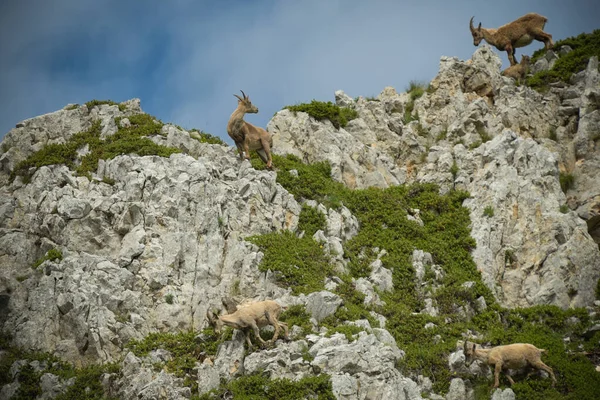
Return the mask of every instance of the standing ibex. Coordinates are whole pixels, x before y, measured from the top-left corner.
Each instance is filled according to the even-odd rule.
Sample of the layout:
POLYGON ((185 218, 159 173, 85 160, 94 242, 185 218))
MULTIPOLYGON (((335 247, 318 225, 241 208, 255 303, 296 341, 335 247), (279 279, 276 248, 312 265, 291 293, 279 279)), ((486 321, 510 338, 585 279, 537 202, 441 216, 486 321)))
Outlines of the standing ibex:
POLYGON ((272 136, 265 130, 246 122, 243 118, 246 113, 258 113, 258 108, 254 106, 242 90, 243 99, 234 94, 238 99, 238 105, 235 111, 231 115, 227 127, 227 131, 229 135, 234 141, 239 151, 241 159, 250 159, 249 150, 256 150, 260 157, 266 164, 267 168, 272 168, 272 158, 270 150, 273 144, 272 136))
POLYGON ((506 51, 511 65, 517 64, 514 57, 516 48, 529 45, 534 39, 538 41, 544 42, 546 49, 551 49, 554 45, 551 35, 543 31, 547 18, 535 13, 530 13, 521 17, 514 21, 495 29, 490 29, 482 28, 480 22, 478 28, 474 28, 473 23, 474 16, 470 20, 470 29, 473 37, 474 45, 478 46, 482 39, 494 46, 501 51, 506 51))
POLYGON ((278 318, 283 309, 278 303, 272 300, 266 300, 264 301, 256 302, 238 306, 237 311, 226 315, 222 315, 217 318, 209 309, 207 312, 207 317, 209 321, 214 327, 217 332, 220 332, 223 326, 229 326, 235 329, 243 330, 249 347, 253 347, 249 336, 250 332, 249 329, 253 330, 256 337, 263 344, 267 343, 260 337, 259 328, 268 325, 272 325, 275 329, 274 335, 270 342, 274 343, 278 339, 280 327, 284 327, 284 337, 288 339, 288 324, 278 321, 278 318))
MULTIPOLYGON (((531 367, 546 371, 551 375, 553 382, 553 387, 556 382, 556 379, 552 369, 541 361, 541 354, 547 350, 539 349, 532 345, 522 343, 498 346, 491 349, 478 349, 475 344, 469 345, 465 340, 463 348, 467 365, 470 365, 473 360, 480 360, 494 367, 494 373, 495 379, 494 388, 499 387, 499 375, 501 370, 516 369, 527 367, 531 367)), ((511 384, 514 384, 513 379, 508 375, 506 375, 511 384)))
POLYGON ((505 76, 513 78, 519 81, 525 78, 529 68, 530 62, 530 57, 526 55, 523 55, 520 63, 509 67, 500 73, 505 76))

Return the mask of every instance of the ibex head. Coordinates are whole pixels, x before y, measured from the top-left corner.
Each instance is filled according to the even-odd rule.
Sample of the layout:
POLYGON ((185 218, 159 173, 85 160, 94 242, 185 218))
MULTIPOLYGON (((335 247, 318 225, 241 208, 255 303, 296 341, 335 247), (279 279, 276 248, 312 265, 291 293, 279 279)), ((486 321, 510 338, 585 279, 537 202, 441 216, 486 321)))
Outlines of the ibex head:
POLYGON ((468 367, 474 360, 474 355, 476 348, 476 344, 473 344, 472 347, 469 346, 468 341, 465 340, 463 348, 463 350, 465 357, 465 363, 468 367))
POLYGON ((238 95, 234 94, 234 96, 238 98, 238 107, 241 105, 244 109, 246 114, 247 113, 258 113, 258 108, 252 104, 248 96, 246 96, 244 92, 240 90, 243 96, 243 98, 239 97, 238 95))
POLYGON ((473 38, 474 46, 478 46, 483 39, 483 34, 481 30, 481 24, 480 22, 477 29, 474 28, 473 21, 474 17, 471 17, 470 22, 470 30, 472 34, 473 38))
POLYGON ((224 325, 223 321, 210 310, 208 310, 207 313, 207 318, 209 322, 209 323, 217 333, 221 332, 224 325))

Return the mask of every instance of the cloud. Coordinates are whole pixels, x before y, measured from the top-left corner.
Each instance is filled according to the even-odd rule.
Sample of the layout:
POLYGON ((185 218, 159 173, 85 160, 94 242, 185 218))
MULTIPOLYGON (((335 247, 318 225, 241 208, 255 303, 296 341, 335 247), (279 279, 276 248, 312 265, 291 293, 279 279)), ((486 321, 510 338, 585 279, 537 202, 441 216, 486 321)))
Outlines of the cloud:
MULTIPOLYGON (((469 58, 475 50, 468 29, 468 20, 472 14, 486 26, 497 27, 527 12, 538 10, 550 19, 546 29, 557 39, 597 28, 597 15, 593 2, 581 1, 563 5, 553 5, 541 0, 527 2, 507 0, 501 8, 473 1, 451 2, 442 0, 414 3, 385 0, 361 1, 357 0, 249 1, 244 0, 200 1, 185 0, 136 2, 76 0, 47 1, 22 0, 18 2, 3 2, 0 9, 0 135, 4 135, 19 120, 59 109, 69 102, 81 103, 94 98, 121 101, 135 97, 141 98, 143 109, 167 122, 173 122, 188 128, 201 128, 230 142, 225 130, 227 121, 237 102, 232 95, 244 89, 261 112, 246 117, 249 122, 265 126, 274 113, 286 105, 315 100, 333 100, 334 90, 342 89, 352 96, 375 96, 387 85, 403 91, 410 80, 430 80, 435 76, 441 55, 469 58)), ((530 54, 543 44, 535 42, 516 54, 530 54)), ((506 66, 506 53, 499 53, 506 66)))

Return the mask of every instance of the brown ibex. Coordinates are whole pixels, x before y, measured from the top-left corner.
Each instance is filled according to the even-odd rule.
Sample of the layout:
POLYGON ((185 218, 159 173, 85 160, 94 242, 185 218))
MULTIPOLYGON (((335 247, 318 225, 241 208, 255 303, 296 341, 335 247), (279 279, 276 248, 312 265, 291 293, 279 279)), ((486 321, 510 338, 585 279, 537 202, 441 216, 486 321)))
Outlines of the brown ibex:
POLYGON ((227 127, 227 132, 237 146, 241 159, 250 159, 250 150, 256 150, 258 154, 269 169, 272 168, 272 163, 271 148, 273 144, 272 136, 266 130, 246 122, 243 118, 246 113, 258 113, 258 108, 252 104, 249 98, 244 92, 240 90, 244 98, 234 94, 238 99, 238 105, 235 111, 231 115, 227 127))
POLYGON ((524 79, 528 71, 530 63, 530 57, 526 55, 523 55, 520 63, 509 67, 503 71, 502 70, 502 75, 516 79, 518 81, 524 79))
POLYGON ((481 22, 476 29, 473 24, 474 16, 470 20, 470 28, 475 46, 479 45, 481 40, 485 40, 488 44, 495 46, 499 51, 506 51, 511 65, 515 65, 516 61, 514 57, 516 48, 529 45, 534 39, 538 41, 544 42, 546 49, 551 49, 554 45, 551 35, 543 31, 547 18, 535 13, 530 13, 521 17, 514 21, 495 29, 481 27, 481 22))
POLYGON ((221 315, 217 318, 209 309, 207 312, 207 317, 209 321, 214 327, 216 332, 220 332, 223 326, 229 326, 235 329, 243 330, 249 347, 253 347, 250 338, 250 329, 252 329, 256 337, 263 344, 267 344, 260 335, 259 328, 263 327, 267 325, 272 325, 275 329, 273 338, 269 341, 273 343, 278 339, 280 328, 284 327, 284 338, 288 339, 288 325, 277 320, 283 309, 278 303, 272 300, 266 300, 264 301, 250 303, 238 306, 237 311, 225 315, 221 315))
MULTIPOLYGON (((552 378, 552 385, 556 384, 556 379, 552 369, 541 361, 541 354, 547 350, 537 348, 530 344, 521 343, 499 346, 489 349, 476 348, 476 344, 472 344, 472 348, 465 340, 463 348, 467 366, 475 360, 480 360, 489 365, 494 367, 494 375, 495 377, 494 388, 499 387, 499 375, 501 370, 516 369, 527 367, 531 367, 548 372, 552 378)), ((506 375, 511 384, 514 385, 514 380, 508 375, 506 375)))

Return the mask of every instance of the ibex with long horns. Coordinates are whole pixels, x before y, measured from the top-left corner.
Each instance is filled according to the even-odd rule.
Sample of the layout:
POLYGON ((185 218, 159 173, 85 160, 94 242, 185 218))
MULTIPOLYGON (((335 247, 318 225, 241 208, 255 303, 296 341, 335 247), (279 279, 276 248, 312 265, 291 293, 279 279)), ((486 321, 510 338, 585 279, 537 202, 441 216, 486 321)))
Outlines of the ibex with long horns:
POLYGON ((243 98, 234 94, 238 99, 238 105, 235 111, 231 115, 226 130, 235 143, 239 151, 241 159, 250 159, 250 150, 256 150, 258 154, 266 164, 267 168, 272 169, 272 163, 271 148, 273 144, 272 136, 264 129, 253 125, 243 120, 245 113, 258 113, 258 108, 252 104, 248 96, 242 91, 243 98))
POLYGON ((547 18, 535 13, 530 13, 521 17, 514 21, 495 29, 489 28, 482 28, 480 22, 477 28, 474 27, 473 22, 474 16, 470 20, 470 29, 475 47, 479 45, 481 40, 485 40, 488 44, 495 46, 498 50, 507 52, 511 66, 517 64, 514 57, 516 48, 529 45, 534 39, 538 41, 544 42, 546 49, 551 49, 554 45, 551 35, 543 31, 547 18))

